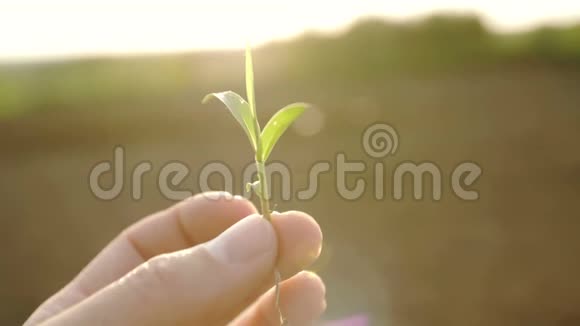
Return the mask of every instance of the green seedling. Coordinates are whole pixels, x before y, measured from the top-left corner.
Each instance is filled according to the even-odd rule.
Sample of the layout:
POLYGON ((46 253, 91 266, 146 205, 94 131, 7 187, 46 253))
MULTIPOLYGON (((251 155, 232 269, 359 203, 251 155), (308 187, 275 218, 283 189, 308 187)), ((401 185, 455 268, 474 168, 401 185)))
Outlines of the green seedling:
MULTIPOLYGON (((253 63, 251 53, 251 49, 247 46, 245 58, 245 74, 247 101, 235 92, 229 91, 207 94, 201 102, 205 103, 212 98, 216 98, 223 102, 229 111, 240 125, 244 131, 254 151, 257 174, 258 179, 254 182, 246 185, 247 191, 254 191, 260 201, 262 217, 271 222, 271 217, 269 181, 267 180, 266 167, 266 162, 270 155, 275 145, 286 130, 304 111, 308 105, 304 103, 294 103, 284 107, 274 114, 263 129, 260 127, 256 113, 256 108, 254 88, 253 63)), ((281 323, 284 324, 284 320, 279 308, 279 293, 280 273, 276 271, 275 276, 276 308, 280 316, 281 323)))

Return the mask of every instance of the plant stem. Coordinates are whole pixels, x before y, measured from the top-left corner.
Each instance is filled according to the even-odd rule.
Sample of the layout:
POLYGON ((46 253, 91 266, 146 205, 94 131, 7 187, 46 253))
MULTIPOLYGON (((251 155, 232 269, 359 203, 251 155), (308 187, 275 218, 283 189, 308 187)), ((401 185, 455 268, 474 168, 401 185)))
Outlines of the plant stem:
POLYGON ((269 194, 268 181, 266 177, 265 162, 256 160, 256 165, 259 183, 260 189, 260 195, 258 196, 260 200, 261 210, 264 218, 270 222, 271 222, 271 213, 269 201, 270 197, 269 194))
MULTIPOLYGON (((258 196, 260 200, 261 210, 262 214, 265 219, 271 223, 272 221, 270 206, 270 195, 268 185, 268 181, 266 177, 266 173, 265 162, 260 160, 256 157, 256 164, 257 172, 260 188, 260 193, 258 196)), ((275 307, 278 313, 280 321, 280 325, 286 325, 286 323, 280 308, 280 286, 281 276, 278 270, 276 268, 275 273, 275 307)))

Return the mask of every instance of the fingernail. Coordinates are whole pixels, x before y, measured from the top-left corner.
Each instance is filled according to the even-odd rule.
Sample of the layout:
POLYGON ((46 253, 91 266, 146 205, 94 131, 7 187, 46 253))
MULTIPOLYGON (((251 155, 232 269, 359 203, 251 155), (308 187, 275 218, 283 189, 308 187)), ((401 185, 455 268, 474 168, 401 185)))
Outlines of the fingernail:
POLYGON ((228 192, 224 191, 211 191, 209 192, 205 192, 194 196, 201 196, 209 200, 216 200, 214 201, 226 199, 227 200, 231 200, 234 196, 228 192))
POLYGON ((255 259, 261 258, 266 254, 271 254, 274 261, 277 250, 277 244, 273 228, 270 223, 258 215, 252 215, 243 219, 225 231, 216 238, 206 244, 209 251, 216 259, 225 264, 232 264, 247 263, 255 259))

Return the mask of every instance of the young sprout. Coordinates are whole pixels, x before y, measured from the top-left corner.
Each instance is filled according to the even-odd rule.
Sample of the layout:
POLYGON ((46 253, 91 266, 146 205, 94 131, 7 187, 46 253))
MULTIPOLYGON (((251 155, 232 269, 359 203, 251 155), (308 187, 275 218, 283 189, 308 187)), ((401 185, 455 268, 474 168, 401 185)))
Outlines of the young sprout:
MULTIPOLYGON (((245 132, 254 151, 258 180, 252 183, 246 184, 247 191, 253 190, 256 194, 260 201, 262 217, 271 222, 270 195, 266 171, 266 162, 270 155, 275 145, 285 131, 304 111, 308 105, 304 103, 294 103, 284 107, 274 114, 262 130, 259 124, 256 112, 254 89, 253 65, 250 47, 246 47, 245 60, 245 76, 247 101, 235 92, 229 91, 215 93, 211 93, 205 96, 201 103, 206 103, 210 98, 214 97, 220 100, 227 108, 245 132)), ((275 291, 276 299, 275 304, 279 314, 281 324, 285 324, 279 305, 279 292, 280 274, 276 270, 275 277, 275 291)))

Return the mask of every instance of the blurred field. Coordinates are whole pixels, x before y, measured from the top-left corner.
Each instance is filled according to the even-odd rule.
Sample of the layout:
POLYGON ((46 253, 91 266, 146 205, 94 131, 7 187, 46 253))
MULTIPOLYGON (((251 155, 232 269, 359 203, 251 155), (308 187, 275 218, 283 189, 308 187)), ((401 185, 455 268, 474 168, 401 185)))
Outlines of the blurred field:
MULTIPOLYGON (((473 17, 434 17, 424 21, 402 25, 370 20, 358 23, 347 32, 336 36, 307 35, 292 41, 268 45, 255 51, 257 108, 264 119, 284 104, 298 100, 314 103, 324 116, 323 129, 308 138, 291 131, 272 154, 273 159, 286 162, 293 170, 297 189, 306 184, 308 168, 318 160, 333 161, 336 153, 344 152, 349 159, 376 162, 364 153, 359 141, 365 126, 381 120, 396 127, 400 138, 399 152, 384 161, 388 169, 405 160, 436 162, 444 173, 445 186, 442 201, 412 200, 410 187, 403 201, 392 200, 388 189, 385 201, 376 201, 369 191, 361 200, 347 201, 338 197, 331 174, 322 176, 320 193, 310 202, 279 202, 278 210, 301 209, 315 216, 324 230, 326 247, 319 263, 313 267, 328 282, 328 319, 368 312, 375 325, 527 325, 580 325, 580 221, 580 39, 580 25, 564 28, 545 28, 521 34, 493 35, 473 17), (449 192, 449 174, 460 161, 476 161, 485 171, 476 185, 481 197, 477 202, 463 202, 449 192)), ((196 172, 208 161, 225 161, 239 172, 252 158, 243 133, 217 104, 202 107, 198 102, 206 92, 230 89, 243 93, 243 60, 241 52, 218 52, 174 56, 84 60, 38 64, 0 66, 0 191, 1 223, 0 324, 20 324, 42 301, 72 278, 99 250, 123 228, 144 215, 172 204, 163 198, 155 185, 159 169, 168 161, 184 161, 196 172), (107 202, 96 199, 88 190, 88 173, 97 162, 112 159, 113 146, 119 144, 127 149, 127 168, 149 159, 155 170, 145 176, 144 200, 133 202, 127 187, 118 199, 107 202)), ((194 172, 181 188, 198 190, 194 172)), ((241 171, 236 186, 241 193, 241 171)), ((372 173, 361 175, 370 182, 372 173)))

